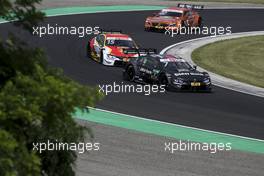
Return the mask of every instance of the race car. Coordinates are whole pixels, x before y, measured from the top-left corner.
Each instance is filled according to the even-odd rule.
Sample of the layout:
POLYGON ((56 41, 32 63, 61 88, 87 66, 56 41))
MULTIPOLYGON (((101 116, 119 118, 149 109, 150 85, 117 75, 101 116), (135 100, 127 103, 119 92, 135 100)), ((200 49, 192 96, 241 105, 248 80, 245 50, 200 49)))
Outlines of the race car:
POLYGON ((131 53, 123 52, 127 49, 138 49, 137 45, 130 36, 125 34, 121 33, 121 31, 101 31, 97 36, 93 38, 88 42, 87 49, 87 56, 96 61, 103 64, 103 65, 114 66, 118 66, 123 64, 123 62, 126 62, 132 59, 136 58, 140 55, 137 53, 131 53))
POLYGON ((182 58, 171 55, 167 55, 151 54, 152 55, 147 55, 138 59, 132 60, 127 64, 123 71, 123 79, 127 81, 143 83, 152 84, 162 85, 168 90, 202 90, 210 92, 211 90, 211 80, 209 74, 206 72, 201 72, 196 69, 196 66, 192 66, 186 61, 182 58))
POLYGON ((197 9, 203 9, 203 6, 186 4, 178 4, 178 6, 176 7, 172 7, 163 9, 158 13, 146 18, 144 27, 146 31, 150 31, 157 30, 159 31, 164 30, 175 30, 180 28, 181 27, 200 27, 202 24, 202 18, 199 14, 199 13, 194 10, 197 9))

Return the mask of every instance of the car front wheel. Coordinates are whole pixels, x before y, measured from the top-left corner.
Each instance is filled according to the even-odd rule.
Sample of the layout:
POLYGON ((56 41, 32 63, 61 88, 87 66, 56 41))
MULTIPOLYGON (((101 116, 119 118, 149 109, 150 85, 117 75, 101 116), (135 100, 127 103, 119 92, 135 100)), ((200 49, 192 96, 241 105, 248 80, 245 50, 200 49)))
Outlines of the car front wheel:
POLYGON ((103 50, 100 51, 99 63, 103 64, 103 50))
POLYGON ((128 66, 123 75, 124 80, 130 81, 134 81, 135 77, 135 71, 132 65, 131 65, 129 66, 128 66))
POLYGON ((162 76, 160 79, 160 82, 159 80, 160 85, 164 85, 166 90, 170 90, 170 86, 168 80, 166 76, 162 76))

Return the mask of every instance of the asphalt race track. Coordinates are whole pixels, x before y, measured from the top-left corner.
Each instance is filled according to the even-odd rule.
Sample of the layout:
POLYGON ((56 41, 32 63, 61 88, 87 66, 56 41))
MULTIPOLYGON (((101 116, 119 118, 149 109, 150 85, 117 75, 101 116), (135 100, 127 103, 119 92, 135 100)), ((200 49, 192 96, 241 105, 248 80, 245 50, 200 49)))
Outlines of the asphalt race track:
MULTIPOLYGON (((264 115, 263 111, 264 105, 264 99, 232 91, 217 87, 213 87, 213 93, 180 93, 170 92, 163 94, 154 94, 149 96, 133 93, 113 94, 106 96, 104 100, 98 103, 97 107, 118 112, 174 123, 195 127, 261 139, 264 139, 264 115)), ((41 38, 34 36, 32 37, 23 31, 19 31, 9 24, 4 24, 0 26, 0 32, 7 34, 8 31, 15 31, 23 38, 27 38, 31 44, 45 48, 47 52, 50 64, 62 68, 66 75, 84 84, 91 85, 95 85, 122 81, 121 70, 122 69, 102 66, 86 57, 85 47, 87 42, 92 36, 81 38, 77 36, 46 36, 41 38)), ((55 17, 51 17, 45 20, 50 24, 56 24, 64 26, 98 26, 104 29, 121 29, 124 33, 128 33, 141 46, 147 48, 157 48, 159 51, 172 44, 182 41, 202 36, 195 35, 170 37, 160 33, 144 32, 143 27, 145 17, 153 13, 152 11, 142 11, 138 12, 127 12, 105 13, 77 15, 55 17)), ((243 10, 204 10, 201 12, 206 26, 232 26, 232 32, 240 32, 264 30, 264 23, 260 20, 264 18, 264 10, 253 10, 245 9, 243 10)))

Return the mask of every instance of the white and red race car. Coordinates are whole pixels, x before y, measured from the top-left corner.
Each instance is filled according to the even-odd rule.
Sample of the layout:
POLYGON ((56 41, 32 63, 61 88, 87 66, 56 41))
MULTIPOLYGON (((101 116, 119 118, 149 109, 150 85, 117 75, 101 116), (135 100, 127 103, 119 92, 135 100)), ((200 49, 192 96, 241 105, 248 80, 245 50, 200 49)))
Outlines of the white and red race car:
POLYGON ((109 32, 102 32, 88 42, 87 49, 87 56, 96 61, 103 64, 104 65, 113 66, 117 66, 121 65, 125 62, 127 62, 131 59, 137 58, 140 55, 136 52, 126 52, 126 50, 133 50, 133 49, 137 50, 138 48, 137 44, 134 41, 129 35, 125 34, 123 34, 119 31, 111 31, 109 32))

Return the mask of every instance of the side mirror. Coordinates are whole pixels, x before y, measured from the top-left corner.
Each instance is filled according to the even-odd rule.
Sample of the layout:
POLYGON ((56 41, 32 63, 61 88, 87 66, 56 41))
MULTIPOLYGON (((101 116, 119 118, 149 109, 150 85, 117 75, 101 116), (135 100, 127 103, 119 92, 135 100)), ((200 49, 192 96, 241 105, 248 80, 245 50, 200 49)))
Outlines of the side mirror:
POLYGON ((195 65, 193 65, 193 67, 196 71, 197 70, 197 66, 195 65))

